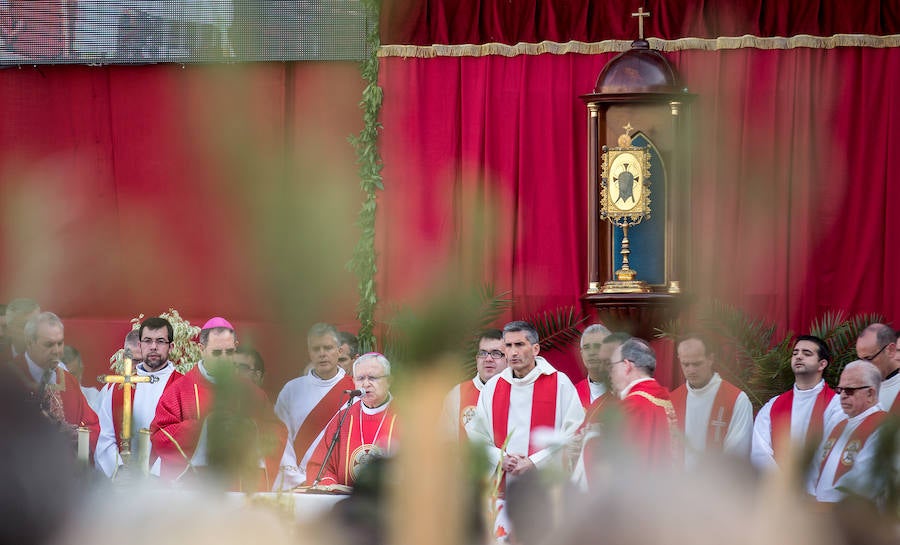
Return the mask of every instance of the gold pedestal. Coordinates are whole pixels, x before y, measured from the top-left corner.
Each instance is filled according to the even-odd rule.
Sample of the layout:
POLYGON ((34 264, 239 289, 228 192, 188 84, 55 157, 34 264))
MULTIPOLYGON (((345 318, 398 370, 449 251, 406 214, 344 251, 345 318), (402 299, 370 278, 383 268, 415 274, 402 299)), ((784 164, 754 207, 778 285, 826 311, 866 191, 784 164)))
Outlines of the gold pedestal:
POLYGON ((645 281, 637 280, 610 280, 603 284, 601 289, 601 293, 651 293, 651 288, 645 281))

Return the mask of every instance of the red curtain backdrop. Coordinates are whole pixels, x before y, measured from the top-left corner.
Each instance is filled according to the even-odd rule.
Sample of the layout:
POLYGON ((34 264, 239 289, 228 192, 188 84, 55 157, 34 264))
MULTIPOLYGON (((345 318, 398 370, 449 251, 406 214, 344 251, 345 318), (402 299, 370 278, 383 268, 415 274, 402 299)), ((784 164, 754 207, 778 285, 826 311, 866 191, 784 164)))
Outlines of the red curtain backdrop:
MULTIPOLYGON (((889 176, 900 166, 895 158, 900 111, 886 90, 900 85, 900 49, 847 49, 768 51, 749 49, 715 52, 689 51, 668 55, 697 99, 694 107, 693 254, 679 256, 691 262, 699 295, 720 297, 796 332, 805 332, 811 319, 826 309, 884 313, 891 319, 900 300, 900 292, 890 280, 900 273, 900 255, 891 250, 900 244, 889 208, 898 197, 889 176)), ((498 235, 481 249, 486 262, 482 280, 512 290, 517 300, 512 316, 576 303, 586 289, 586 109, 577 96, 591 91, 597 75, 611 55, 567 55, 417 59, 389 58, 383 59, 385 196, 381 204, 378 227, 382 250, 381 292, 383 300, 397 300, 428 289, 441 278, 438 273, 448 262, 468 261, 465 230, 481 223, 494 226, 498 235), (485 210, 473 205, 475 195, 489 203, 485 210)), ((555 354, 551 359, 570 374, 580 374, 572 354, 555 354)))
POLYGON ((223 67, 144 66, 140 67, 52 67, 13 69, 0 72, 0 102, 5 110, 0 130, 0 301, 27 295, 64 318, 67 342, 84 352, 86 384, 108 367, 107 358, 120 347, 131 318, 141 313, 154 315, 173 307, 196 326, 215 314, 225 316, 237 325, 239 338, 257 344, 270 369, 269 386, 274 392, 306 366, 305 329, 314 321, 331 321, 353 330, 356 278, 344 268, 358 235, 352 227, 360 200, 354 153, 346 137, 359 131, 363 122, 357 105, 363 86, 356 64, 257 64, 223 67))
MULTIPOLYGON (((219 69, 174 66, 25 68, 0 71, 4 123, 0 127, 0 300, 31 295, 67 322, 67 340, 84 351, 88 378, 105 370, 107 356, 119 346, 131 316, 176 308, 196 325, 215 313, 233 319, 243 337, 259 343, 270 367, 270 393, 306 364, 304 329, 313 321, 326 319, 351 330, 357 280, 344 267, 358 233, 351 227, 360 203, 355 158, 345 138, 360 129, 358 102, 363 87, 356 65, 296 63, 226 66, 219 69)), ((705 294, 723 297, 797 332, 822 310, 881 311, 891 320, 900 301, 897 227, 892 208, 899 190, 887 180, 897 171, 898 108, 892 98, 900 80, 898 49, 839 48, 786 50, 685 51, 668 55, 698 98, 694 105, 693 252, 686 256, 705 294)), ((591 90, 598 72, 613 55, 382 59, 384 189, 378 200, 379 295, 382 312, 449 283, 446 270, 511 292, 517 303, 507 319, 578 302, 585 289, 586 200, 586 112, 578 96, 591 90)), ((647 35, 673 39, 688 36, 898 33, 897 2, 700 2, 611 2, 506 3, 508 2, 386 2, 382 42, 420 44, 631 39, 636 25, 628 15, 642 5, 652 13, 647 35)), ((572 352, 547 356, 573 377, 582 374, 572 352)))
POLYGON ((723 36, 793 36, 799 34, 822 36, 847 33, 885 35, 900 34, 900 5, 894 0, 860 0, 852 2, 840 0, 682 0, 675 2, 664 0, 636 0, 599 2, 595 0, 517 0, 385 0, 382 12, 382 44, 430 45, 434 44, 533 43, 545 40, 559 42, 577 41, 594 42, 612 39, 632 40, 637 37, 637 22, 630 15, 641 7, 652 15, 645 20, 645 35, 663 39, 676 39, 685 37, 712 38, 723 36))

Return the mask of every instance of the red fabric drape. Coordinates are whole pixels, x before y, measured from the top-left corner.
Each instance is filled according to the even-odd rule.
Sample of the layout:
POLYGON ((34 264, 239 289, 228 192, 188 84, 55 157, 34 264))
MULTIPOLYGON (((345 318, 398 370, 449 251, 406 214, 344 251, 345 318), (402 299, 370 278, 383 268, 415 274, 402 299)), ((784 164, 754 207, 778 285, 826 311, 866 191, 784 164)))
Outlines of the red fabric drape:
POLYGON ((538 42, 546 40, 558 42, 578 41, 591 42, 613 39, 634 40, 637 36, 638 23, 630 15, 642 7, 652 15, 645 22, 645 35, 667 40, 686 37, 711 38, 722 36, 793 36, 799 34, 826 36, 843 33, 885 35, 900 33, 900 6, 895 0, 863 0, 852 2, 837 0, 745 0, 740 2, 731 0, 629 0, 625 2, 600 2, 589 0, 518 1, 498 0, 389 0, 384 3, 381 20, 382 43, 422 45, 538 42))
MULTIPOLYGON (((811 319, 825 309, 895 314, 900 292, 890 281, 900 270, 900 255, 890 250, 900 244, 888 207, 898 196, 888 177, 899 166, 891 151, 897 147, 900 110, 885 90, 900 85, 900 49, 849 49, 766 51, 750 49, 716 52, 688 51, 670 55, 692 92, 699 94, 694 107, 693 254, 680 257, 691 262, 700 295, 718 296, 794 331, 805 331, 811 319), (873 78, 880 82, 876 89, 864 83, 873 78)), ((487 262, 482 278, 501 288, 511 288, 518 300, 512 316, 574 303, 585 290, 586 109, 577 96, 590 91, 598 72, 612 55, 535 56, 416 59, 383 58, 385 191, 378 222, 382 252, 381 287, 383 300, 398 300, 428 288, 442 265, 468 259, 463 232, 481 223, 495 226, 498 236, 481 248, 487 262), (475 195, 488 202, 485 211, 471 204, 475 195)), ((547 355, 572 376, 580 374, 572 355, 547 355)))
POLYGON ((356 278, 344 268, 358 235, 352 228, 360 201, 354 151, 345 139, 362 128, 358 104, 363 85, 355 63, 199 67, 161 66, 95 68, 54 66, 0 72, 0 102, 5 109, 0 131, 0 301, 28 295, 64 319, 67 341, 83 352, 86 384, 107 368, 107 358, 121 346, 131 318, 140 313, 154 315, 173 307, 197 326, 213 315, 227 316, 238 328, 239 340, 257 343, 268 367, 270 393, 301 371, 308 361, 305 344, 293 339, 315 321, 332 321, 353 330, 356 278))

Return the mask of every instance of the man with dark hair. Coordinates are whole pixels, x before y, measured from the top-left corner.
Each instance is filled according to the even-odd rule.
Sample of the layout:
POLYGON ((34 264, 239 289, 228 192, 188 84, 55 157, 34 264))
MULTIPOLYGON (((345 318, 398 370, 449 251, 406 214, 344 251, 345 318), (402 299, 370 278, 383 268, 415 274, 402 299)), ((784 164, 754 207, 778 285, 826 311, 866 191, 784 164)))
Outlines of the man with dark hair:
MULTIPOLYGON (((131 353, 134 374, 144 377, 155 377, 156 382, 145 382, 133 384, 131 390, 132 412, 130 452, 136 453, 139 429, 149 429, 154 418, 161 397, 181 376, 168 357, 174 338, 172 325, 164 318, 152 317, 144 320, 137 330, 128 331, 123 345, 131 353), (141 357, 145 352, 148 356, 144 362, 141 357), (133 346, 134 339, 138 339, 138 347, 133 346)), ((124 387, 120 384, 110 384, 106 389, 98 412, 101 428, 96 454, 96 464, 108 477, 112 477, 123 461, 119 454, 122 448, 122 435, 124 403, 124 387)), ((159 473, 159 466, 153 468, 154 475, 159 473)))
POLYGON ((28 342, 24 332, 25 324, 33 317, 40 313, 41 309, 36 301, 26 298, 17 298, 10 301, 6 306, 5 314, 6 326, 6 339, 8 344, 0 355, 0 363, 5 363, 11 361, 26 350, 26 346, 28 342))
POLYGON ((549 362, 539 355, 540 349, 538 333, 531 324, 521 321, 507 323, 503 330, 503 341, 508 367, 488 381, 481 393, 474 418, 467 430, 471 440, 485 444, 491 468, 500 464, 504 472, 517 475, 535 468, 562 462, 561 447, 573 437, 584 418, 584 411, 573 384, 566 375, 557 371, 549 362), (537 443, 534 432, 538 428, 550 428, 558 433, 558 444, 549 446, 537 443))
POLYGON ((199 335, 203 359, 161 395, 151 427, 151 442, 156 454, 162 459, 160 477, 167 481, 189 480, 198 473, 203 474, 208 466, 219 464, 219 469, 240 471, 239 477, 230 483, 234 489, 270 489, 277 471, 277 462, 284 439, 284 427, 276 418, 265 393, 252 382, 237 378, 233 360, 237 341, 234 327, 225 318, 215 317, 205 323, 199 335), (211 444, 220 447, 211 449, 211 444))
POLYGON ((787 451, 790 443, 801 446, 805 444, 816 445, 821 440, 826 424, 838 415, 839 405, 832 402, 835 392, 823 381, 823 373, 831 358, 830 350, 822 339, 809 335, 798 336, 794 344, 791 367, 795 377, 795 383, 792 389, 769 400, 760 410, 754 422, 751 452, 751 460, 757 468, 777 468, 777 458, 787 451))
POLYGON ((242 345, 237 347, 234 358, 234 361, 238 374, 249 380, 261 388, 262 388, 265 371, 265 367, 263 359, 258 351, 251 347, 242 345))
POLYGON ((686 469, 696 468, 703 453, 724 453, 743 459, 749 458, 753 425, 752 405, 747 395, 735 386, 723 380, 714 369, 714 355, 704 339, 695 334, 684 338, 677 346, 677 356, 686 382, 671 392, 671 398, 678 420, 679 429, 683 433, 684 451, 684 464, 686 469))
POLYGON ((82 393, 77 379, 59 365, 64 345, 64 326, 58 316, 50 312, 43 312, 32 316, 24 326, 24 336, 27 341, 25 351, 14 358, 10 365, 10 369, 21 381, 29 397, 37 402, 45 416, 69 433, 73 441, 73 455, 75 450, 76 427, 86 427, 90 433, 89 453, 93 454, 97 441, 99 426, 97 417, 82 393))
POLYGON ((862 331, 857 340, 856 347, 857 356, 862 360, 871 362, 881 372, 883 381, 879 391, 879 403, 885 411, 893 413, 900 413, 900 404, 897 400, 900 389, 900 353, 897 349, 897 332, 885 324, 875 323, 870 325, 862 331))
POLYGON ((445 398, 443 412, 445 424, 452 434, 459 439, 467 439, 466 428, 474 416, 479 396, 487 381, 504 370, 507 366, 506 356, 503 351, 502 332, 498 329, 489 329, 479 334, 478 347, 475 357, 476 363, 476 375, 472 378, 454 386, 445 398))
POLYGON ((339 349, 340 353, 338 359, 339 366, 351 375, 352 364, 359 356, 358 340, 356 336, 349 332, 345 331, 340 331, 338 335, 340 344, 339 349))
POLYGON ((344 391, 354 390, 353 380, 338 363, 340 340, 337 330, 329 324, 317 323, 310 328, 307 337, 308 354, 311 361, 311 369, 305 374, 288 382, 279 393, 275 406, 275 413, 286 426, 288 437, 280 462, 279 473, 275 483, 275 490, 290 490, 307 480, 307 464, 323 437, 323 431, 333 417, 348 398, 344 391))

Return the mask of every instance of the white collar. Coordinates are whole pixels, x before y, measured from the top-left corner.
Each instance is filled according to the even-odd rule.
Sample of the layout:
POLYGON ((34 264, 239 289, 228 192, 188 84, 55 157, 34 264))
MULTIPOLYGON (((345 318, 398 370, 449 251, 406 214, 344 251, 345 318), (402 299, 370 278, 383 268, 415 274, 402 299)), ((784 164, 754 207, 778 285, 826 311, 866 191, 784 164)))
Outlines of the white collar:
POLYGON ((471 381, 479 392, 483 390, 484 386, 486 383, 481 381, 480 377, 476 374, 476 375, 471 381))
POLYGON ((708 383, 704 386, 700 388, 693 388, 689 383, 685 383, 688 391, 696 395, 701 396, 709 392, 718 386, 722 381, 722 380, 718 373, 714 373, 714 374, 708 383))
POLYGON ((166 375, 170 373, 174 370, 174 365, 171 361, 167 361, 166 364, 159 369, 155 371, 151 371, 146 368, 144 362, 139 363, 135 368, 136 373, 141 376, 166 375))
POLYGON ((197 367, 202 376, 208 381, 215 384, 215 380, 207 370, 203 364, 203 359, 197 362, 197 367))
POLYGON ((534 383, 540 376, 545 374, 549 375, 557 371, 544 357, 538 356, 535 359, 535 367, 531 369, 525 377, 519 378, 514 376, 512 368, 508 366, 499 375, 509 382, 514 386, 519 386, 528 385, 534 383))
POLYGON ((652 377, 645 377, 634 380, 625 387, 620 395, 620 399, 624 399, 630 392, 633 387, 637 384, 643 382, 653 380, 652 377))
POLYGON ((875 405, 867 409, 861 413, 851 418, 848 418, 847 424, 847 428, 853 427, 857 426, 860 422, 873 413, 882 411, 883 410, 879 403, 876 403, 875 405))
POLYGON ((805 390, 799 389, 795 383, 793 387, 794 391, 794 395, 810 395, 814 393, 817 394, 823 390, 825 384, 824 379, 820 379, 820 381, 813 387, 809 389, 805 390))
POLYGON ((338 382, 344 377, 346 373, 344 369, 338 366, 336 375, 328 379, 323 379, 316 374, 311 368, 307 375, 311 380, 320 384, 324 386, 332 386, 338 382))
POLYGON ((386 410, 390 404, 392 400, 392 396, 389 392, 387 401, 379 406, 375 408, 371 408, 367 407, 364 403, 360 402, 359 404, 362 412, 366 414, 371 415, 378 414, 386 410))

